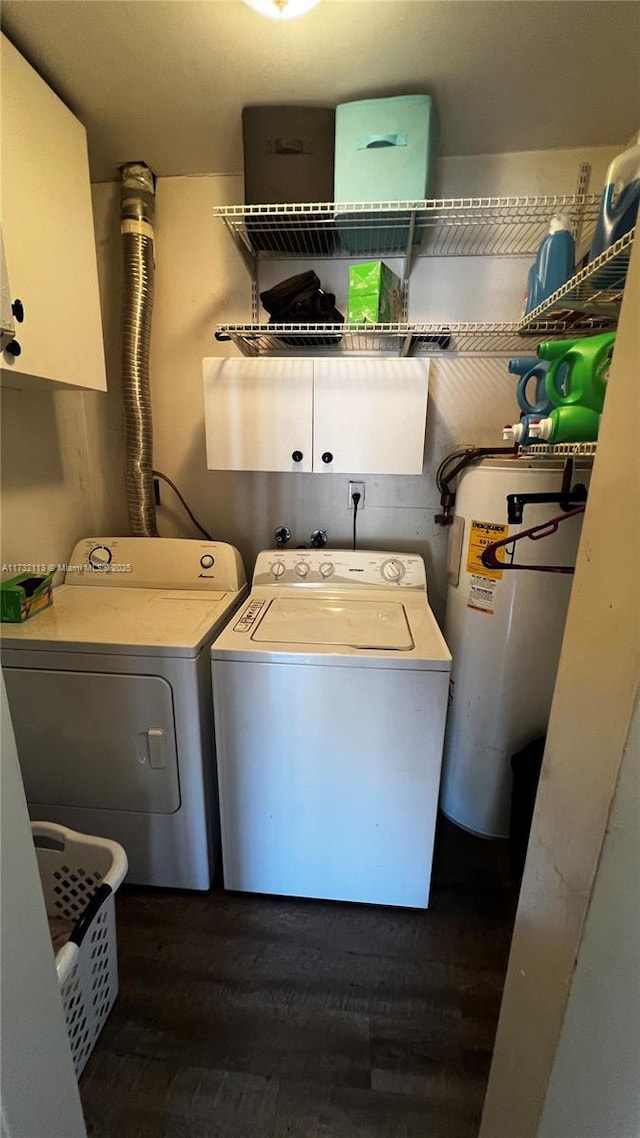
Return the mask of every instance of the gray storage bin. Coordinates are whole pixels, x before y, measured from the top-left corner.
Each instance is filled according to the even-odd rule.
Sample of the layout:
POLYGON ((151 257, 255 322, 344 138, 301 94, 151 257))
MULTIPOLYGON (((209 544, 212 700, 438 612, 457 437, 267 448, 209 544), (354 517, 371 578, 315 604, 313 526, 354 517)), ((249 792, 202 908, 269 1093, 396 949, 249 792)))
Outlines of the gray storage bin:
MULTIPOLYGON (((244 107, 242 113, 245 195, 245 203, 250 205, 307 202, 331 202, 333 193, 335 122, 335 109, 327 107, 279 105, 244 107)), ((255 249, 274 252, 329 253, 334 247, 336 235, 330 218, 300 217, 283 212, 277 219, 253 215, 247 218, 247 229, 255 249)))

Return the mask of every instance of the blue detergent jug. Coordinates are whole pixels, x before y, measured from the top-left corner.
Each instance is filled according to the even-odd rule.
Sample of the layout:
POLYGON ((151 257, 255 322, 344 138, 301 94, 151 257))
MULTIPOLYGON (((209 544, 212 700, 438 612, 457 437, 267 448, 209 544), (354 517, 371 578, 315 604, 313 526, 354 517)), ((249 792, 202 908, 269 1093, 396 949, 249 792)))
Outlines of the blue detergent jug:
POLYGON ((615 158, 608 168, 598 218, 589 256, 589 261, 593 260, 617 241, 635 225, 640 201, 640 131, 634 137, 626 150, 615 158))
POLYGON ((516 386, 516 396, 519 407, 524 414, 540 417, 548 415, 552 409, 553 405, 546 391, 546 376, 550 365, 548 361, 539 359, 535 357, 518 357, 509 361, 508 368, 509 372, 520 377, 516 386), (527 389, 530 384, 535 384, 534 391, 534 403, 527 396, 527 389))
POLYGON ((570 279, 575 272, 575 242, 571 232, 569 219, 565 215, 557 214, 551 219, 548 232, 543 239, 538 249, 534 263, 529 271, 527 295, 525 301, 524 314, 527 315, 570 279))
POLYGON ((503 428, 503 440, 519 445, 526 446, 536 441, 536 437, 531 431, 531 427, 549 414, 554 407, 546 392, 546 375, 550 365, 548 361, 530 357, 517 357, 509 361, 508 369, 511 374, 519 376, 516 388, 516 398, 522 413, 518 423, 507 425, 503 428), (528 395, 528 388, 533 391, 533 403, 528 395))

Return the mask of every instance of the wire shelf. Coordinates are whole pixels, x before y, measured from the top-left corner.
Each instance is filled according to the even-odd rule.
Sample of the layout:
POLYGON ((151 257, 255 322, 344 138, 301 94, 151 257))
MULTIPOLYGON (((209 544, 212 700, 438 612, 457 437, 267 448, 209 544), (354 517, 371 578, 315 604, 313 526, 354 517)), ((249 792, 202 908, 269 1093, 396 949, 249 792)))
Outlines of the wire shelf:
POLYGON ((635 227, 592 262, 584 268, 521 321, 521 329, 528 330, 539 320, 557 319, 573 323, 574 331, 597 330, 615 328, 619 314, 635 232, 635 227))
POLYGON ((564 456, 585 457, 595 456, 597 449, 597 442, 588 442, 551 444, 546 443, 532 444, 518 448, 518 453, 524 456, 539 457, 560 457, 564 456))
POLYGON ((563 338, 573 334, 573 329, 554 322, 537 322, 533 332, 523 333, 517 323, 460 323, 381 324, 256 324, 218 325, 215 334, 217 341, 232 341, 245 356, 317 353, 368 352, 388 351, 402 355, 458 356, 463 355, 516 355, 535 350, 538 343, 551 338, 563 338))
POLYGON ((574 194, 518 197, 499 197, 328 203, 302 203, 220 206, 213 207, 214 214, 221 217, 244 255, 253 259, 305 257, 369 257, 379 255, 394 256, 469 256, 534 254, 547 231, 550 217, 558 211, 568 214, 574 229, 587 239, 593 231, 598 213, 600 195, 574 194))

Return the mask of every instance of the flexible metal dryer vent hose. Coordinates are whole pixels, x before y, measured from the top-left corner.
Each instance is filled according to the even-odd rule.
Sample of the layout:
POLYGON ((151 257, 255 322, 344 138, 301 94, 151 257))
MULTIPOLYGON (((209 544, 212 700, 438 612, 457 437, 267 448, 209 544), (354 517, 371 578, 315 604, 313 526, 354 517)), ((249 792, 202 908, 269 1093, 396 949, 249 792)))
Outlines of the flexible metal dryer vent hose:
POLYGON ((154 280, 154 228, 155 198, 154 175, 143 162, 126 163, 121 168, 121 229, 123 249, 122 347, 122 384, 126 446, 125 479, 131 535, 136 536, 158 537, 153 480, 152 445, 153 441, 149 373, 149 362, 154 280))

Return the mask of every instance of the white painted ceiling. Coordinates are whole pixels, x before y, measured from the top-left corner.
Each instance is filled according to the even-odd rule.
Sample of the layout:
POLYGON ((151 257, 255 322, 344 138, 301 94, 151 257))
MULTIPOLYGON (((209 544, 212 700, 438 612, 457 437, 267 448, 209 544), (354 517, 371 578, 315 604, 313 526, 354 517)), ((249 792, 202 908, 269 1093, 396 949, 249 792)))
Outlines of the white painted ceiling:
POLYGON ((112 180, 121 161, 143 158, 159 176, 206 173, 236 173, 242 171, 241 110, 244 104, 285 102, 331 105, 358 98, 425 92, 435 97, 441 122, 440 154, 457 155, 620 143, 640 127, 640 3, 609 0, 324 0, 304 18, 282 23, 264 19, 238 0, 3 0, 3 29, 87 126, 93 180, 112 180))

